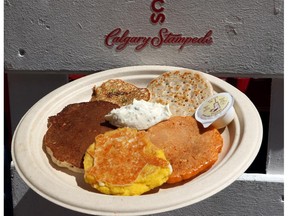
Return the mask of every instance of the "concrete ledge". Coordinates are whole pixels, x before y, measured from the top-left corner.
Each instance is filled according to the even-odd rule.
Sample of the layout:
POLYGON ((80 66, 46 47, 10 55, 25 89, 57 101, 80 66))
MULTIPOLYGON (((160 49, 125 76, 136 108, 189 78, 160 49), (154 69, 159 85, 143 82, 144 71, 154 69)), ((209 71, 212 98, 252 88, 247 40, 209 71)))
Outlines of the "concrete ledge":
MULTIPOLYGON (((248 174, 243 174, 240 178, 225 189, 211 197, 203 201, 177 210, 156 214, 155 216, 175 216, 198 215, 211 216, 218 215, 231 216, 235 215, 239 216, 246 215, 279 216, 284 214, 284 179, 283 175, 248 174)), ((19 176, 13 165, 11 165, 13 205, 14 216, 48 216, 52 215, 63 216, 83 216, 87 215, 64 208, 53 203, 43 198, 28 187, 19 176)))

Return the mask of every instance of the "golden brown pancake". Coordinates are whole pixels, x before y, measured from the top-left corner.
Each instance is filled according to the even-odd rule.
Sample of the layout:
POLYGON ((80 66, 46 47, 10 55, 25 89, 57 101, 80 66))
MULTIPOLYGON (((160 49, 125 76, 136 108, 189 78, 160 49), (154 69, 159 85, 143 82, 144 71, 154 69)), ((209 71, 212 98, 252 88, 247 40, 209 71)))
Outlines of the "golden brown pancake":
POLYGON ((185 117, 175 116, 177 117, 172 117, 168 120, 151 127, 148 131, 152 143, 163 150, 173 169, 173 171, 168 180, 167 183, 175 183, 183 180, 192 178, 207 170, 217 161, 219 152, 222 150, 223 140, 217 129, 211 128, 205 129, 192 117, 185 117))
POLYGON ((62 167, 66 167, 75 172, 83 172, 83 157, 87 149, 94 141, 96 136, 110 130, 115 129, 115 128, 105 121, 104 116, 114 108, 118 108, 120 107, 110 102, 100 101, 93 102, 86 102, 71 104, 67 106, 60 112, 57 115, 49 117, 48 122, 48 129, 43 140, 43 144, 48 153, 51 157, 54 163, 62 167))
POLYGON ((148 101, 150 97, 150 93, 148 89, 146 88, 139 88, 132 84, 119 79, 110 79, 101 84, 101 86, 96 87, 96 85, 93 89, 93 93, 92 96, 91 101, 95 101, 100 100, 111 102, 120 106, 124 106, 132 103, 134 98, 135 99, 140 100, 142 99, 146 101, 148 101))

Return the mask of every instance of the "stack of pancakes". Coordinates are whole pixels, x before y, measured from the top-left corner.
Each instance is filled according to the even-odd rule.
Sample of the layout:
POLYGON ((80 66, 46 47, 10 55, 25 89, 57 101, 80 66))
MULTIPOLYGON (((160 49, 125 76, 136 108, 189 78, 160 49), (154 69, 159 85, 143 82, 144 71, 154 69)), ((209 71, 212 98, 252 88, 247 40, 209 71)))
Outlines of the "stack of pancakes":
POLYGON ((221 134, 214 128, 205 129, 192 117, 199 104, 214 93, 212 86, 202 73, 195 71, 178 71, 166 72, 150 82, 146 88, 139 88, 134 85, 119 79, 109 80, 105 82, 100 86, 93 88, 91 101, 73 104, 69 105, 56 115, 48 118, 48 129, 43 140, 43 144, 47 152, 58 166, 65 167, 76 172, 83 172, 83 160, 85 155, 85 181, 103 193, 123 195, 138 195, 159 186, 164 183, 174 183, 193 178, 211 167, 217 160, 223 144, 221 134), (169 104, 173 116, 168 120, 159 123, 144 131, 133 132, 142 134, 143 138, 127 137, 130 129, 117 129, 104 120, 104 116, 114 109, 132 103, 133 99, 169 104), (149 152, 139 156, 136 146, 144 146, 142 151, 149 152), (133 180, 128 181, 127 172, 134 176, 133 180), (119 165, 116 161, 119 157, 123 160, 119 165), (125 153, 125 148, 129 149, 130 155, 126 150, 125 157, 120 156, 125 153), (135 166, 132 170, 139 170, 135 172, 131 171, 131 165, 135 166), (169 165, 173 168, 172 174, 169 165), (154 162, 159 160, 164 163, 154 162))

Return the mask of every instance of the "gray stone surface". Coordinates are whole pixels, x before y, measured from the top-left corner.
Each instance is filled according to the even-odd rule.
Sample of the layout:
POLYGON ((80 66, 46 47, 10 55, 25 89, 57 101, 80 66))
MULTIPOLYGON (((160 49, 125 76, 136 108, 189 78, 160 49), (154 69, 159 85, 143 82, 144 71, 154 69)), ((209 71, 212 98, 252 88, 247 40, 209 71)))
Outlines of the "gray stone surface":
POLYGON ((152 1, 126 0, 113 1, 109 0, 95 1, 91 0, 57 1, 27 1, 5 0, 5 35, 5 69, 10 70, 36 70, 45 71, 49 70, 58 71, 62 70, 75 71, 97 71, 111 68, 134 65, 144 65, 151 64, 187 67, 215 74, 235 74, 244 76, 251 74, 258 76, 283 76, 283 0, 266 1, 256 0, 252 1, 248 0, 232 1, 221 0, 217 1, 196 1, 192 2, 188 0, 174 1, 168 1, 163 5, 166 19, 162 25, 152 25, 150 21, 151 10, 150 5, 152 1), (119 26, 123 31, 129 30, 131 36, 157 36, 160 28, 167 28, 170 32, 186 36, 201 37, 209 30, 213 31, 213 42, 210 46, 194 45, 185 47, 180 51, 178 45, 163 46, 159 48, 148 46, 143 50, 135 53, 134 46, 127 47, 124 51, 115 51, 115 47, 109 48, 104 45, 104 37, 119 26))

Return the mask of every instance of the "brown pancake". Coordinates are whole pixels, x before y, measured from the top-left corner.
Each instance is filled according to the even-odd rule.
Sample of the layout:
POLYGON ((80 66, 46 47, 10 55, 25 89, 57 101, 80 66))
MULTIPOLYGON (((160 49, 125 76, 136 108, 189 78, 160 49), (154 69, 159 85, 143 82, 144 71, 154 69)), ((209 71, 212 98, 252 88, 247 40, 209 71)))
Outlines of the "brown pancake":
POLYGON ((164 150, 164 152, 173 169, 173 171, 168 180, 167 183, 175 183, 183 180, 192 178, 207 170, 217 161, 219 152, 222 150, 223 140, 217 129, 211 128, 205 129, 192 117, 185 117, 175 116, 177 117, 172 117, 168 120, 151 127, 148 131, 152 143, 164 150))
POLYGON ((43 144, 54 163, 62 167, 66 167, 75 172, 83 172, 83 157, 88 147, 94 142, 97 135, 113 129, 116 129, 104 120, 104 116, 115 108, 120 108, 117 105, 109 102, 101 101, 96 101, 94 102, 86 102, 71 104, 67 106, 60 112, 57 115, 49 117, 48 122, 48 129, 43 140, 43 144))
POLYGON ((121 107, 132 103, 134 98, 135 99, 140 100, 142 99, 146 101, 148 101, 150 97, 150 93, 148 89, 146 88, 139 88, 132 84, 124 81, 120 79, 111 79, 104 82, 99 86, 93 88, 93 92, 92 94, 91 101, 95 101, 99 100, 106 101, 119 105, 121 107))

